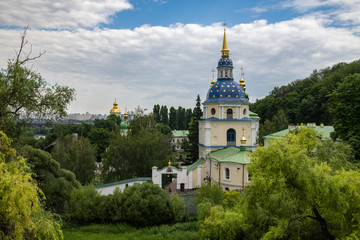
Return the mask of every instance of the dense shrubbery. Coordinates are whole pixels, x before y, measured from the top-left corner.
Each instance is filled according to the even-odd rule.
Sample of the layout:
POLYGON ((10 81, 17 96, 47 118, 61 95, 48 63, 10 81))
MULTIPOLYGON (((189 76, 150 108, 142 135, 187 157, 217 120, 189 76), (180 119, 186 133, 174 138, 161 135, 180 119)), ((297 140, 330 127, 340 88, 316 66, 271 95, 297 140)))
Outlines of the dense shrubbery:
POLYGON ((66 217, 70 220, 77 223, 98 223, 102 222, 111 223, 115 223, 124 222, 134 226, 147 226, 156 225, 184 220, 184 201, 175 195, 171 201, 168 194, 162 189, 156 185, 148 182, 141 184, 136 184, 125 189, 122 194, 118 189, 112 194, 105 196, 100 195, 92 185, 85 188, 74 190, 71 195, 71 199, 66 212, 66 217))

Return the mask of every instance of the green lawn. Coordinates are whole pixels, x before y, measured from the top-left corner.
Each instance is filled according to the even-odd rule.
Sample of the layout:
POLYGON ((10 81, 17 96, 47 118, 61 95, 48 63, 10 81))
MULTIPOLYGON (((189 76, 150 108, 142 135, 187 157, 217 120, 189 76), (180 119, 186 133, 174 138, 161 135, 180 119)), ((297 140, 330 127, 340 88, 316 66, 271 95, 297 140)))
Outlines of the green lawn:
POLYGON ((199 239, 200 235, 198 231, 198 222, 187 222, 185 223, 179 223, 172 225, 165 225, 143 228, 139 228, 139 229, 122 224, 117 225, 111 224, 107 225, 103 224, 94 224, 83 226, 79 226, 67 223, 64 224, 63 228, 64 240, 115 240, 122 239, 126 240, 137 239, 155 240, 164 239, 175 239, 183 240, 199 239))

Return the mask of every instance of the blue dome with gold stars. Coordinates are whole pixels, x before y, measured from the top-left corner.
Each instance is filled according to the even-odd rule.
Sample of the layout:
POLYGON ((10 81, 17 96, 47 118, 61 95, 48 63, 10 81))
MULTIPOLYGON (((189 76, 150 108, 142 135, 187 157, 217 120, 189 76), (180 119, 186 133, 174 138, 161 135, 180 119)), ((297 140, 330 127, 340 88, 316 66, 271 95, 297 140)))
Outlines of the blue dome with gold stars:
POLYGON ((231 68, 233 67, 233 63, 231 59, 228 57, 222 57, 218 62, 218 67, 231 67, 231 68))
POLYGON ((207 94, 205 103, 220 102, 230 102, 245 103, 249 103, 246 97, 245 93, 239 83, 231 79, 225 79, 223 80, 219 80, 215 83, 212 86, 209 90, 207 94))

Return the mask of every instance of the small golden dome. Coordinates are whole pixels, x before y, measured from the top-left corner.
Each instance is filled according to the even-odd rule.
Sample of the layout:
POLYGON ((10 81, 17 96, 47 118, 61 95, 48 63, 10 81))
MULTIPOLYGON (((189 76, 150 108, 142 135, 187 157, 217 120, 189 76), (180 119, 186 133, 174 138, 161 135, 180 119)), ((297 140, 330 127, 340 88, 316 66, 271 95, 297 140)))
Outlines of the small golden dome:
POLYGON ((113 102, 113 107, 110 111, 110 113, 120 113, 122 112, 118 109, 117 105, 118 107, 117 101, 116 103, 116 99, 114 103, 113 102))
POLYGON ((211 82, 211 86, 209 87, 212 87, 215 82, 214 77, 214 75, 211 82))
POLYGON ((169 161, 168 164, 169 168, 171 165, 171 161, 169 161))
POLYGON ((128 114, 126 110, 125 111, 124 116, 124 120, 127 120, 128 118, 128 114))
POLYGON ((242 144, 245 144, 246 143, 246 139, 245 136, 243 136, 240 141, 241 141, 242 144))

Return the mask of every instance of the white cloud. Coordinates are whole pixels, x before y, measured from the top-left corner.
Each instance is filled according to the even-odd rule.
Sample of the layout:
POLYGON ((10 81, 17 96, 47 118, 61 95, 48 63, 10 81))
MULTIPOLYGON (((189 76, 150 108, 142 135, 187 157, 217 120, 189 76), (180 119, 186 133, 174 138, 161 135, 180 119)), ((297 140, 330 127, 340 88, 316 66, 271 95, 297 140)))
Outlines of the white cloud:
POLYGON ((18 26, 22 27, 28 25, 33 28, 60 29, 72 29, 80 27, 95 27, 102 23, 109 23, 111 16, 116 13, 128 9, 132 9, 133 7, 128 0, 65 0, 61 1, 43 0, 10 0, 12 1, 0 0, 0 7, 1 11, 0 18, 0 25, 14 26, 18 26))
MULTIPOLYGON (((161 27, 145 25, 134 29, 83 29, 72 31, 51 31, 29 30, 28 39, 33 45, 33 51, 47 50, 46 54, 32 66, 39 71, 47 81, 73 87, 77 90, 77 99, 70 107, 69 112, 85 112, 108 113, 116 97, 123 112, 126 106, 129 111, 139 105, 152 110, 154 104, 173 106, 193 107, 198 93, 203 101, 211 80, 211 69, 216 68, 222 44, 223 28, 219 22, 209 26, 204 26, 193 24, 176 24, 169 27, 161 27)), ((353 33, 353 29, 339 28, 325 26, 323 21, 316 17, 308 16, 271 24, 261 20, 246 24, 238 24, 227 29, 228 44, 233 62, 236 82, 240 77, 240 67, 244 65, 247 90, 252 100, 267 95, 273 88, 310 75, 314 69, 321 69, 339 62, 348 62, 358 59, 360 55, 360 37, 353 33)), ((18 46, 19 32, 15 30, 0 29, 0 67, 5 67, 7 59, 14 56, 14 49, 18 46)))
POLYGON ((282 7, 289 8, 287 7, 293 8, 298 11, 303 13, 307 13, 311 15, 320 16, 338 24, 353 25, 360 24, 360 0, 289 0, 284 3, 282 7))

